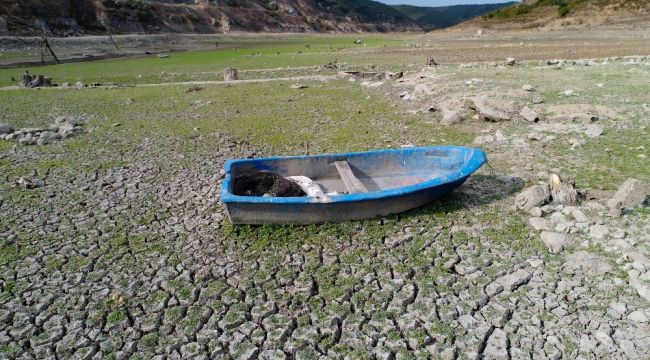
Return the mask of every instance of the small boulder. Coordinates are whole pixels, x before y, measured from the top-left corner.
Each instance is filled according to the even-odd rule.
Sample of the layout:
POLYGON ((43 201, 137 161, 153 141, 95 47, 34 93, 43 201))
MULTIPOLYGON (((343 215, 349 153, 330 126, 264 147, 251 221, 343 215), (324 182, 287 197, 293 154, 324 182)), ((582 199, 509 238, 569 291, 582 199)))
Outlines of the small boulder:
POLYGON ((512 66, 516 64, 517 60, 513 57, 510 57, 506 58, 505 64, 509 66, 512 66))
POLYGON ((620 215, 625 209, 632 209, 643 204, 648 196, 648 186, 644 183, 637 179, 629 178, 621 185, 613 197, 607 203, 610 209, 610 215, 620 215))
POLYGON ((522 86, 522 90, 529 92, 531 92, 535 90, 533 86, 529 84, 526 84, 522 86))
POLYGON ((588 125, 586 129, 585 134, 590 138, 594 138, 598 137, 603 134, 604 130, 602 126, 596 125, 588 125))
POLYGON ((15 130, 13 126, 9 124, 0 124, 0 135, 5 135, 13 133, 15 130))
POLYGON ((482 145, 494 142, 495 140, 494 136, 490 135, 481 135, 483 136, 479 136, 474 140, 474 144, 478 145, 482 145))
POLYGON ((542 118, 534 111, 528 107, 526 106, 520 111, 519 115, 527 121, 536 123, 542 120, 542 118))
POLYGON ((494 122, 507 121, 511 119, 510 115, 506 112, 492 105, 485 96, 476 96, 476 97, 469 99, 465 101, 466 106, 478 112, 480 119, 485 121, 494 122))
POLYGON ((548 247, 549 252, 553 254, 557 254, 561 252, 564 248, 568 242, 568 238, 566 234, 548 231, 543 231, 540 236, 545 245, 548 247))
POLYGON ((463 121, 463 117, 461 113, 458 111, 443 109, 442 111, 442 115, 441 124, 445 125, 449 125, 461 123, 463 121))
POLYGON ((546 184, 541 185, 535 185, 528 188, 523 191, 517 195, 515 201, 517 208, 522 210, 527 211, 535 207, 538 207, 547 203, 550 199, 550 187, 546 184))

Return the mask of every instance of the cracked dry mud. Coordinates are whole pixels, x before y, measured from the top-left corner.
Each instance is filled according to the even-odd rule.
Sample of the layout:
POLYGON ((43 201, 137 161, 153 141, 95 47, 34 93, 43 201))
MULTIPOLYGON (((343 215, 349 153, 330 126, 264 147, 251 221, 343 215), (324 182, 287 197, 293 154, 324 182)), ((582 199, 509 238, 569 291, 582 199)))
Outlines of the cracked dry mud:
MULTIPOLYGON (((412 359, 506 359, 579 358, 638 359, 650 356, 650 306, 627 280, 646 277, 650 268, 648 245, 648 212, 634 212, 617 219, 604 216, 604 198, 581 207, 582 217, 574 209, 552 206, 544 208, 550 220, 533 222, 550 226, 564 223, 573 240, 568 251, 550 255, 527 215, 513 210, 514 194, 550 165, 529 160, 552 157, 557 148, 534 141, 520 142, 529 129, 514 121, 502 126, 509 140, 487 145, 498 174, 485 169, 455 192, 426 207, 397 216, 344 224, 301 227, 266 227, 231 226, 219 201, 220 171, 228 158, 265 155, 275 150, 250 145, 220 131, 203 132, 186 138, 157 136, 125 138, 104 131, 105 141, 126 142, 136 145, 86 154, 113 165, 94 170, 58 171, 36 169, 32 177, 44 180, 43 188, 6 191, 0 199, 2 251, 0 309, 0 357, 27 359, 257 359, 412 359), (519 162, 510 158, 513 151, 523 155, 519 162)), ((43 155, 38 145, 4 151, 2 159, 30 167, 43 155)), ((8 185, 14 175, 2 175, 8 185)))

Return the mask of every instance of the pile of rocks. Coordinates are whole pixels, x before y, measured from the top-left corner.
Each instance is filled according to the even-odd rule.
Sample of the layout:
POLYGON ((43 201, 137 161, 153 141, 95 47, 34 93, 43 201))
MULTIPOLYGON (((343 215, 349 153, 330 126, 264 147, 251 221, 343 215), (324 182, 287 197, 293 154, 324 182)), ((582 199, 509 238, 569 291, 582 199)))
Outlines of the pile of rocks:
POLYGON ((57 118, 54 123, 45 128, 27 128, 15 129, 11 124, 0 124, 0 140, 15 141, 22 145, 44 145, 51 142, 71 137, 83 132, 83 119, 74 118, 69 116, 63 116, 57 118))
MULTIPOLYGON (((602 205, 592 202, 586 203, 586 208, 579 207, 583 196, 576 191, 573 183, 563 183, 557 174, 550 173, 549 182, 532 186, 526 189, 517 195, 515 201, 517 208, 533 216, 529 220, 530 226, 536 230, 541 231, 540 237, 551 253, 560 253, 572 240, 572 234, 583 233, 593 240, 602 240, 606 238, 621 239, 625 238, 625 231, 621 230, 611 232, 609 228, 603 224, 604 211, 599 211, 592 220, 583 211, 588 209, 605 210, 602 205)), ((649 193, 647 185, 637 179, 628 179, 620 187, 616 193, 607 203, 609 210, 609 215, 615 217, 620 216, 624 211, 633 209, 644 204, 649 193)))

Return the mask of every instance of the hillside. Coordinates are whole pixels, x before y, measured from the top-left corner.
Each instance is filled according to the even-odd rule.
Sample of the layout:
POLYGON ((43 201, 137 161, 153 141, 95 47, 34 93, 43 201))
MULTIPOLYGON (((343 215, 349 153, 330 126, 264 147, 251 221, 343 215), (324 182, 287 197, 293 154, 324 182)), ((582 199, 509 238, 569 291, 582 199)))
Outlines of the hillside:
POLYGON ((434 8, 407 6, 391 6, 371 0, 69 0, 0 0, 0 35, 32 35, 40 33, 44 28, 54 35, 63 36, 83 34, 103 34, 108 30, 114 33, 212 33, 234 31, 267 32, 366 32, 419 31, 448 27, 473 17, 504 6, 503 4, 457 6, 434 8))
POLYGON ((459 27, 477 27, 499 29, 557 28, 565 26, 585 27, 606 24, 645 22, 650 21, 650 0, 527 0, 520 4, 515 4, 489 13, 459 25, 459 27))
POLYGON ((67 35, 83 33, 104 33, 107 26, 114 33, 156 33, 167 32, 210 33, 232 31, 306 32, 323 31, 348 32, 353 31, 420 31, 420 26, 392 7, 371 0, 222 0, 115 0, 0 0, 0 23, 5 22, 8 33, 26 35, 38 32, 44 26, 56 35, 67 35))
POLYGON ((394 5, 395 8, 424 29, 428 31, 453 26, 462 22, 494 11, 500 9, 514 5, 515 2, 488 4, 470 5, 461 5, 438 7, 422 7, 407 5, 394 5))

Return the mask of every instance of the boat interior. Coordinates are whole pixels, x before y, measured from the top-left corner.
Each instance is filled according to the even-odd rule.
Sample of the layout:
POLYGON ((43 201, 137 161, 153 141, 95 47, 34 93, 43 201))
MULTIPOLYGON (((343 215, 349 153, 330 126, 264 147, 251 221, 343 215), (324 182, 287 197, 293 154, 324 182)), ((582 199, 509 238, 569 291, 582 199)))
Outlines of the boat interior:
POLYGON ((431 150, 430 148, 416 148, 404 150, 384 151, 373 153, 362 153, 265 159, 252 159, 234 163, 231 168, 231 174, 234 178, 239 174, 254 170, 265 170, 272 171, 285 176, 307 176, 319 185, 325 193, 336 192, 340 194, 370 192, 388 190, 420 183, 439 177, 443 177, 455 172, 464 164, 467 152, 460 148, 445 148, 431 150))

